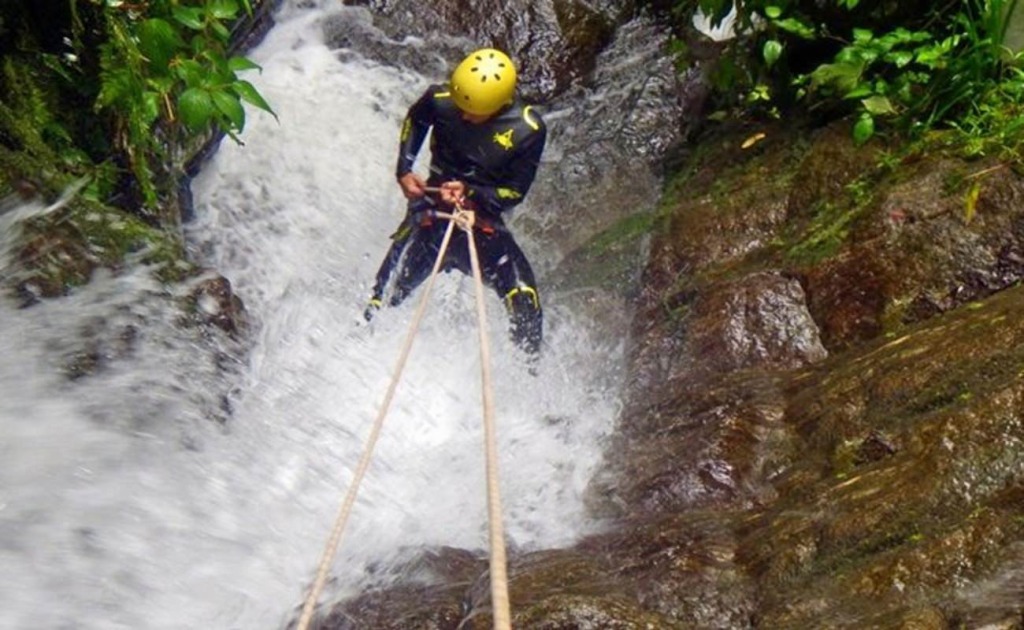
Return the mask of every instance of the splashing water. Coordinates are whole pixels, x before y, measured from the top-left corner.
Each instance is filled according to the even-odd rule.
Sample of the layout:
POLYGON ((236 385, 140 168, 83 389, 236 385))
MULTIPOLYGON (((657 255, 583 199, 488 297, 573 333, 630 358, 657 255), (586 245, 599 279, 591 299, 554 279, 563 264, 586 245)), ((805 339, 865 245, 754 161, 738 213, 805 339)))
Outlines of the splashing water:
MULTIPOLYGON (((179 323, 176 301, 189 287, 167 288, 144 266, 119 274, 97 273, 91 283, 68 296, 21 310, 0 301, 0 573, 0 628, 274 628, 286 623, 303 598, 389 380, 421 290, 399 308, 382 311, 370 327, 358 321, 373 275, 405 207, 392 175, 399 122, 428 79, 326 49, 320 37, 321 9, 286 8, 266 40, 252 55, 265 70, 252 80, 273 104, 281 120, 251 110, 244 147, 226 142, 193 185, 198 208, 187 233, 195 259, 230 278, 255 324, 244 363, 223 368, 231 348, 179 323), (91 374, 70 379, 68 367, 85 354, 97 365, 91 374), (217 422, 225 400, 230 400, 230 418, 217 422)), ((366 566, 428 544, 486 549, 487 531, 478 349, 471 279, 453 273, 440 278, 335 562, 333 596, 352 594, 366 581, 366 566)), ((548 295, 546 351, 537 378, 529 375, 507 336, 501 301, 488 292, 505 524, 510 546, 528 549, 566 544, 588 530, 582 496, 618 407, 615 388, 607 385, 620 348, 596 341, 587 327, 548 295)))

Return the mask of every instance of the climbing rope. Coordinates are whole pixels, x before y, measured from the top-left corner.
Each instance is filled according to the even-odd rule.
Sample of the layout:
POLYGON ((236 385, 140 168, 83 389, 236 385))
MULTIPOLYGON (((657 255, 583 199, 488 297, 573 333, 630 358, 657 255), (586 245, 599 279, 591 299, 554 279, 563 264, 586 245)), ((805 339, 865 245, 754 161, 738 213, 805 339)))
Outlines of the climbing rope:
POLYGON ((469 227, 462 226, 468 233, 467 237, 474 280, 480 347, 486 466, 490 545, 490 578, 494 630, 510 630, 511 626, 501 502, 498 484, 496 433, 494 425, 494 406, 491 384, 489 343, 486 324, 486 312, 483 294, 483 283, 475 240, 472 234, 472 223, 475 216, 472 212, 456 212, 456 220, 467 216, 469 227))
POLYGON ((494 424, 494 406, 491 391, 490 353, 486 324, 486 314, 483 297, 483 282, 475 243, 472 232, 475 214, 457 205, 455 213, 436 213, 437 217, 449 220, 436 260, 411 324, 383 402, 373 425, 346 496, 340 508, 332 531, 321 558, 316 577, 306 600, 296 630, 307 630, 312 620, 315 606, 322 592, 330 565, 336 553, 344 529, 355 501, 359 486, 368 468, 385 419, 423 317, 434 282, 439 274, 455 225, 466 231, 475 286, 482 371, 488 514, 490 525, 490 575, 494 630, 511 630, 503 527, 501 517, 501 504, 498 486, 497 451, 494 424))

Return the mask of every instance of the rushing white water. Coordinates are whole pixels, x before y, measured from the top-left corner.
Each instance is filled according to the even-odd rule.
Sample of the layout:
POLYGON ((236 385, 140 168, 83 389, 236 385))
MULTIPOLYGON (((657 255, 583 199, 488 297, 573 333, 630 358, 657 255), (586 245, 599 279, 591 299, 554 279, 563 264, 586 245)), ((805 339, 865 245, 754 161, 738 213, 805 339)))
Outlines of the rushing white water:
MULTIPOLYGON (((251 110, 243 147, 226 142, 194 184, 198 213, 188 235, 198 260, 230 279, 253 319, 254 338, 242 364, 226 372, 200 331, 179 326, 175 299, 189 287, 164 287, 142 266, 117 275, 104 272, 71 296, 19 310, 6 300, 0 307, 0 628, 281 628, 303 598, 383 396, 421 291, 399 308, 382 311, 371 327, 358 322, 373 275, 405 207, 392 175, 400 118, 428 79, 346 55, 344 61, 322 44, 318 20, 327 9, 285 7, 278 24, 252 56, 265 70, 253 80, 274 106, 280 120, 251 110), (85 354, 99 362, 96 372, 72 381, 62 368, 85 354), (224 424, 215 420, 223 394, 230 392, 232 412, 224 424)), ((366 567, 422 545, 445 545, 486 550, 487 535, 479 360, 471 280, 455 273, 440 278, 333 569, 332 597, 352 593, 368 580, 366 567)), ((603 389, 617 356, 548 295, 546 350, 539 377, 529 376, 505 332, 501 302, 488 293, 505 523, 510 545, 527 549, 566 544, 589 528, 581 497, 616 413, 616 392, 603 389)))

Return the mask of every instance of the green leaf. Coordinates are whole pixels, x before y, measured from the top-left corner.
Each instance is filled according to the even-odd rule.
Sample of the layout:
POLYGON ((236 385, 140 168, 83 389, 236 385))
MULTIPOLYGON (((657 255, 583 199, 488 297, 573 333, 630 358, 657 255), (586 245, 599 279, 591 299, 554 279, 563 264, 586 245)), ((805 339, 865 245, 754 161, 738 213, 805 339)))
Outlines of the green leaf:
POLYGON ((185 83, 187 88, 193 88, 203 86, 206 82, 207 74, 202 65, 193 60, 185 60, 175 65, 175 72, 180 79, 185 83))
MULTIPOLYGON (((72 76, 68 68, 65 64, 69 62, 71 58, 62 57, 54 54, 40 53, 35 53, 39 55, 46 67, 58 75, 67 82, 72 84, 76 83, 78 79, 72 76)), ((5 25, 1 16, 0 19, 0 32, 4 32, 5 25)), ((75 61, 71 63, 77 64, 79 62, 75 61)))
POLYGON ((771 100, 771 91, 769 85, 763 84, 758 84, 753 87, 747 96, 746 101, 747 103, 751 104, 759 102, 767 102, 771 100))
POLYGON ((911 51, 896 51, 889 54, 886 58, 894 64, 898 68, 904 67, 913 61, 914 55, 911 51))
POLYGON ((834 63, 851 64, 862 62, 863 57, 863 49, 853 46, 846 46, 837 53, 834 59, 834 63))
POLYGON ((941 44, 935 44, 937 45, 923 46, 918 49, 916 55, 916 62, 932 69, 946 67, 948 60, 948 50, 941 44))
POLYGON ((178 98, 178 108, 180 116, 185 125, 194 130, 201 130, 210 122, 216 112, 213 100, 208 91, 198 88, 191 88, 184 91, 178 98))
POLYGON ((126 68, 119 68, 115 70, 106 71, 101 74, 102 81, 99 93, 96 100, 97 107, 101 108, 110 106, 116 103, 123 102, 129 100, 129 96, 132 92, 132 84, 133 74, 126 68))
POLYGON ((774 22, 778 27, 799 37, 806 39, 815 39, 815 32, 813 28, 805 23, 795 18, 788 18, 774 22))
POLYGON ((871 85, 867 83, 862 83, 849 92, 845 94, 843 98, 848 99, 862 99, 875 93, 875 91, 871 85))
POLYGON ((239 13, 239 6, 236 0, 208 0, 207 11, 215 18, 223 20, 226 19, 232 19, 239 13))
POLYGON ((897 90, 895 94, 900 102, 907 103, 911 102, 912 98, 912 92, 911 83, 907 83, 901 87, 897 90))
POLYGON ((233 56, 228 61, 228 66, 232 72, 238 72, 250 70, 257 70, 262 71, 262 67, 247 58, 239 56, 233 56))
POLYGON ((239 98, 236 94, 223 90, 217 90, 212 93, 212 98, 217 110, 221 112, 231 123, 233 130, 241 131, 244 127, 245 119, 245 113, 239 98))
POLYGON ((230 37, 230 31, 219 21, 211 21, 211 27, 217 36, 224 42, 229 41, 230 37))
POLYGON ((874 135, 875 127, 874 119, 868 112, 863 112, 853 128, 853 139, 857 145, 861 145, 868 141, 874 135))
POLYGON ((169 93, 174 87, 177 82, 176 78, 172 76, 158 76, 149 78, 146 83, 149 88, 161 94, 169 93))
POLYGON ((277 117, 276 113, 272 110, 270 106, 252 84, 246 81, 239 80, 233 83, 231 87, 234 92, 245 101, 277 117))
POLYGON ((871 41, 874 37, 874 36, 871 30, 860 28, 854 28, 853 31, 854 42, 857 44, 864 44, 871 41))
POLYGON ((160 94, 152 91, 146 91, 143 95, 143 122, 148 125, 153 123, 159 116, 160 94))
POLYGON ((867 65, 874 63, 879 57, 880 52, 870 47, 856 49, 856 57, 867 65))
POLYGON ((881 95, 874 95, 861 101, 866 111, 873 115, 884 115, 895 114, 896 112, 888 98, 881 95))
POLYGON ((840 92, 844 94, 849 93, 858 87, 864 68, 863 63, 836 63, 821 65, 811 73, 812 81, 812 88, 824 85, 832 85, 840 92))
POLYGON ((185 47, 185 43, 175 28, 167 21, 157 18, 150 18, 139 24, 137 32, 139 50, 149 60, 152 68, 165 71, 170 61, 179 50, 185 47))
POLYGON ((184 25, 195 30, 202 30, 205 26, 204 16, 201 9, 188 7, 177 6, 172 9, 172 14, 175 20, 184 25))
POLYGON ((766 65, 770 68, 777 62, 781 55, 784 46, 777 40, 769 40, 764 44, 763 51, 763 55, 766 65))
POLYGON ((764 8, 765 16, 772 20, 777 19, 782 15, 782 9, 777 6, 771 5, 764 8))

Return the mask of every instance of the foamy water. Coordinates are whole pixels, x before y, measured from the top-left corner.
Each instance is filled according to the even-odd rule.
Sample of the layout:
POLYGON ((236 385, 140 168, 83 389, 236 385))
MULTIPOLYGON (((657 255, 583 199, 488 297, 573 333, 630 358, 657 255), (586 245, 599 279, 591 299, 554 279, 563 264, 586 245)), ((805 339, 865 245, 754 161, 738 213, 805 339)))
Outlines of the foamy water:
MULTIPOLYGON (((226 141, 193 185, 198 213, 187 234, 196 259, 230 279, 253 319, 252 347, 244 356, 226 344, 224 357, 242 356, 238 365, 217 356, 218 341, 178 325, 174 300, 189 288, 162 286, 141 266, 116 276, 105 272, 69 297, 18 311, 10 301, 0 306, 0 628, 281 628, 301 602, 389 381, 421 291, 399 308, 382 311, 371 327, 359 321, 377 267, 405 207, 393 177, 399 121, 429 79, 331 51, 323 45, 318 21, 338 3, 323 9, 285 8, 274 30, 252 56, 265 70, 251 78, 276 109, 280 120, 250 109, 244 147, 226 141), (73 381, 66 367, 90 352, 101 359, 97 372, 73 381)), ((427 544, 486 550, 487 532, 479 358, 471 279, 455 274, 440 278, 333 568, 332 597, 353 593, 367 579, 366 566, 427 544)), ((528 549, 566 544, 591 527, 581 500, 618 406, 616 392, 601 388, 619 356, 591 338, 589 329, 548 295, 546 348, 539 377, 531 377, 505 334, 505 316, 499 299, 488 293, 502 492, 509 545, 528 549)))

